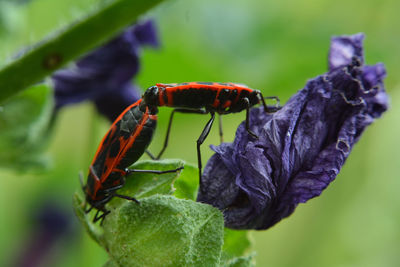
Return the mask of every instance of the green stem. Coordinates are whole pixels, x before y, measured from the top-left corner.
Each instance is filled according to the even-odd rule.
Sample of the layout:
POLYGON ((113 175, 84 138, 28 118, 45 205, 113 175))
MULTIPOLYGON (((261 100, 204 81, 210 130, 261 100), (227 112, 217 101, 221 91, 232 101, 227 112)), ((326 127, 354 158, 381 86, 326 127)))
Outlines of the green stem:
POLYGON ((9 97, 15 94, 29 86, 40 81, 57 69, 86 52, 92 49, 124 29, 128 25, 136 21, 139 16, 163 0, 110 0, 105 4, 94 12, 76 23, 60 31, 55 34, 51 34, 30 51, 21 57, 3 67, 0 71, 0 103, 9 97))

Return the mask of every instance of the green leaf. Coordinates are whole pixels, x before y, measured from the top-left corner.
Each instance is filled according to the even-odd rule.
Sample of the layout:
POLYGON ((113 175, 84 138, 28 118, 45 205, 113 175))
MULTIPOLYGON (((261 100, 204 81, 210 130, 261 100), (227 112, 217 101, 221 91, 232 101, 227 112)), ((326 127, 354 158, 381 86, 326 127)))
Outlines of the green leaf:
POLYGON ((110 260, 106 262, 107 263, 102 266, 104 267, 119 267, 120 265, 115 262, 116 261, 110 260))
POLYGON ((224 236, 223 257, 227 259, 235 257, 238 257, 243 256, 251 249, 252 243, 249 238, 249 231, 243 230, 234 230, 226 228, 225 227, 224 236))
MULTIPOLYGON (((140 203, 115 198, 106 206, 111 212, 104 221, 104 227, 100 227, 99 223, 93 224, 92 220, 95 210, 88 215, 84 211, 84 202, 81 194, 76 193, 73 200, 75 212, 92 238, 99 244, 104 247, 109 254, 111 259, 104 266, 219 266, 223 241, 223 216, 221 212, 212 206, 188 200, 179 199, 168 195, 174 192, 172 185, 179 174, 174 172, 160 175, 145 173, 135 173, 129 176, 125 185, 118 193, 124 195, 133 196, 140 199, 140 203)), ((181 160, 164 160, 162 161, 145 161, 134 164, 131 168, 136 169, 168 170, 175 169, 183 165, 181 160)), ((188 168, 187 179, 197 177, 197 168, 192 166, 188 168)), ((181 191, 184 192, 192 192, 192 190, 181 191)))
POLYGON ((92 219, 87 216, 85 212, 85 205, 83 197, 79 193, 75 193, 73 197, 73 205, 74 211, 76 215, 92 239, 95 241, 100 245, 104 246, 104 244, 102 241, 102 230, 99 226, 92 223, 92 219))
POLYGON ((158 195, 143 199, 140 204, 125 201, 120 208, 112 211, 105 221, 104 226, 104 239, 107 244, 107 249, 112 259, 122 266, 219 266, 223 236, 223 217, 221 212, 211 206, 189 200, 178 199, 171 196, 158 195))
POLYGON ((59 32, 50 35, 21 57, 9 63, 0 70, 0 103, 9 97, 19 92, 25 88, 35 83, 40 81, 57 69, 86 52, 87 52, 114 36, 121 31, 128 25, 136 21, 138 17, 163 0, 148 0, 144 1, 136 0, 109 0, 103 2, 98 9, 80 20, 59 32))
POLYGON ((249 238, 250 232, 245 230, 234 230, 225 228, 224 233, 224 242, 222 255, 221 260, 223 262, 222 266, 233 266, 238 267, 253 266, 253 261, 254 255, 246 255, 250 250, 252 246, 252 243, 249 238))
POLYGON ((188 199, 195 200, 197 196, 198 182, 198 167, 194 165, 186 163, 185 168, 179 178, 175 181, 174 186, 176 189, 174 195, 178 198, 188 199))
POLYGON ((255 266, 254 259, 255 255, 254 253, 252 254, 247 256, 241 257, 237 257, 232 259, 227 262, 226 262, 221 266, 228 267, 251 267, 255 266))
MULTIPOLYGON (((123 188, 119 190, 119 194, 133 196, 138 199, 156 194, 173 194, 174 191, 173 184, 180 174, 180 170, 176 172, 161 174, 161 175, 149 173, 134 173, 130 175, 126 178, 126 183, 123 188)), ((183 166, 184 162, 181 160, 169 160, 153 161, 147 160, 149 161, 143 161, 136 163, 130 167, 130 169, 145 170, 155 170, 162 171, 173 170, 183 166)))
MULTIPOLYGON (((174 190, 172 185, 179 175, 180 171, 176 172, 162 174, 160 175, 148 173, 134 173, 126 178, 126 183, 122 189, 118 190, 118 194, 134 197, 138 199, 156 194, 172 194, 174 190)), ((94 215, 97 211, 95 209, 87 215, 84 211, 84 201, 81 193, 75 193, 74 198, 74 209, 77 216, 93 239, 102 246, 103 244, 102 229, 99 225, 99 223, 94 223, 92 222, 94 215)), ((131 166, 130 169, 147 170, 171 170, 176 169, 182 166, 184 162, 180 160, 163 160, 161 161, 144 161, 138 162, 131 166)), ((111 210, 117 209, 124 203, 129 201, 118 198, 114 198, 111 202, 107 204, 107 208, 111 210)))
POLYGON ((45 84, 40 84, 31 87, 27 90, 6 101, 0 108, 0 166, 17 168, 22 170, 34 166, 42 166, 44 163, 41 153, 49 139, 50 125, 53 112, 53 98, 51 88, 45 84))

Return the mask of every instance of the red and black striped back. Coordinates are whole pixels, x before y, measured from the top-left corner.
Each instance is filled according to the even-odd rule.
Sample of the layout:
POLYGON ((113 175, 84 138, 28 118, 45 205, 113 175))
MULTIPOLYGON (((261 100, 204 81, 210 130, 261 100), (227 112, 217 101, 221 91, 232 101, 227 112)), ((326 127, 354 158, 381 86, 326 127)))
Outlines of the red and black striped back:
POLYGON ((143 154, 150 143, 156 126, 157 116, 149 113, 149 108, 145 106, 140 107, 141 99, 127 108, 119 116, 113 123, 101 142, 98 148, 90 168, 87 181, 85 188, 88 202, 93 206, 97 208, 105 206, 103 202, 108 193, 107 189, 117 186, 120 181, 121 176, 125 175, 125 169, 138 160, 143 154))
POLYGON ((156 83, 156 86, 151 87, 144 93, 144 100, 147 105, 166 106, 193 109, 205 108, 208 110, 223 114, 225 113, 240 112, 246 108, 246 103, 242 100, 246 97, 249 101, 250 107, 260 102, 259 96, 260 92, 242 85, 231 83, 203 82, 187 82, 189 83, 169 84, 156 83))

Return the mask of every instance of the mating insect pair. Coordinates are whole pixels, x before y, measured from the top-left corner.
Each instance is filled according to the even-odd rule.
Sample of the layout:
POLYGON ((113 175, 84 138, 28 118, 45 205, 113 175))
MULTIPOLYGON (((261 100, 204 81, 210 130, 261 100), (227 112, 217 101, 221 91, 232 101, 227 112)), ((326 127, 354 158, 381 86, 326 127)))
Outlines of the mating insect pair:
MULTIPOLYGON (((91 206, 87 213, 94 207, 98 210, 94 218, 94 222, 105 217, 109 212, 104 206, 114 197, 137 201, 132 197, 120 195, 115 192, 125 184, 125 176, 134 172, 145 172, 159 174, 179 171, 183 168, 165 171, 147 170, 133 170, 127 168, 132 164, 143 154, 150 143, 156 126, 158 106, 167 106, 175 108, 171 114, 163 147, 155 159, 159 159, 167 147, 173 118, 175 112, 203 114, 212 114, 197 141, 197 150, 199 174, 200 181, 202 167, 200 147, 207 137, 215 119, 215 113, 222 114, 227 114, 246 110, 246 128, 249 134, 255 138, 258 137, 250 130, 249 113, 249 108, 261 102, 266 112, 273 112, 279 109, 279 99, 275 97, 265 97, 277 101, 276 106, 267 106, 261 92, 244 86, 231 83, 192 82, 177 84, 158 84, 147 89, 142 99, 128 107, 115 121, 101 142, 90 167, 86 186, 82 186, 86 196, 86 200, 91 206)), ((222 128, 220 123, 220 134, 222 142, 222 128)))

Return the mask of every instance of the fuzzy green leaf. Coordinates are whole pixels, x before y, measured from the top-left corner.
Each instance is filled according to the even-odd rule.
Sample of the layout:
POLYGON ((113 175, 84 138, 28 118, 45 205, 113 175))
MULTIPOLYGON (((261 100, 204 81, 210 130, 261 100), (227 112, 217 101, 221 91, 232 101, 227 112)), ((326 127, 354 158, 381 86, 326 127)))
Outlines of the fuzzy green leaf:
POLYGON ((163 0, 148 0, 144 1, 136 0, 109 0, 103 1, 99 8, 79 21, 54 34, 50 35, 35 46, 31 48, 29 52, 0 69, 0 103, 4 100, 31 85, 44 79, 44 78, 70 61, 87 52, 114 36, 121 31, 128 25, 136 21, 138 17, 163 0))
POLYGON ((106 262, 103 266, 104 267, 119 267, 120 265, 115 262, 116 261, 110 260, 106 262))
MULTIPOLYGON (((138 199, 156 194, 173 194, 174 191, 173 184, 180 174, 181 170, 176 172, 161 174, 161 175, 150 173, 134 173, 126 177, 126 185, 120 190, 118 192, 123 195, 133 196, 138 199)), ((133 164, 129 169, 146 170, 153 170, 162 171, 173 170, 183 166, 184 162, 181 160, 169 160, 153 161, 147 160, 149 161, 143 161, 133 164)))
POLYGON ((222 265, 224 267, 251 267, 255 266, 254 259, 255 254, 250 254, 252 255, 241 257, 237 257, 230 260, 222 265))
POLYGON ((98 225, 93 224, 90 217, 86 215, 85 210, 85 205, 83 197, 79 193, 75 193, 73 197, 73 205, 74 211, 76 215, 92 239, 98 243, 99 245, 103 245, 102 241, 102 231, 98 225))
MULTIPOLYGON (((162 194, 173 194, 172 185, 180 172, 159 175, 144 173, 135 173, 127 178, 126 186, 117 193, 136 197, 140 199, 140 204, 131 201, 114 199, 106 206, 111 212, 104 221, 103 227, 99 227, 99 223, 95 224, 91 221, 93 217, 84 213, 84 204, 82 198, 79 194, 75 194, 74 201, 75 212, 93 239, 105 248, 111 259, 104 266, 219 266, 223 241, 223 214, 218 210, 211 206, 189 200, 185 200, 162 194)), ((136 164, 130 167, 136 169, 169 170, 182 166, 184 162, 177 160, 165 160, 159 162, 147 161, 136 164)), ((189 168, 187 175, 196 174, 191 178, 197 177, 196 167, 189 168)))
POLYGON ((189 200, 178 199, 171 196, 158 195, 143 199, 140 204, 125 202, 118 210, 113 210, 111 215, 106 220, 104 224, 104 239, 107 244, 107 249, 112 259, 122 266, 219 266, 223 236, 223 217, 220 211, 210 206, 189 200))
POLYGON ((44 147, 48 143, 50 128, 50 123, 53 110, 53 98, 51 88, 44 84, 40 84, 31 87, 27 90, 9 99, 0 106, 0 165, 6 167, 12 167, 18 169, 25 169, 29 167, 42 166, 44 163, 41 153, 44 147))
MULTIPOLYGON (((127 177, 125 186, 117 192, 122 195, 131 196, 139 199, 145 196, 150 196, 156 194, 173 194, 173 187, 172 185, 179 175, 180 171, 176 172, 162 174, 160 175, 148 173, 135 173, 127 177)), ((102 246, 102 239, 103 241, 102 230, 98 223, 94 224, 92 221, 96 210, 94 210, 88 214, 85 214, 84 209, 84 199, 81 193, 75 193, 74 198, 74 209, 77 216, 93 239, 102 246)), ((179 160, 164 160, 160 161, 144 161, 138 162, 131 166, 130 169, 147 170, 171 170, 183 166, 183 161, 179 160)), ((129 201, 117 198, 114 198, 111 202, 107 204, 107 208, 116 209, 124 203, 129 201)))

